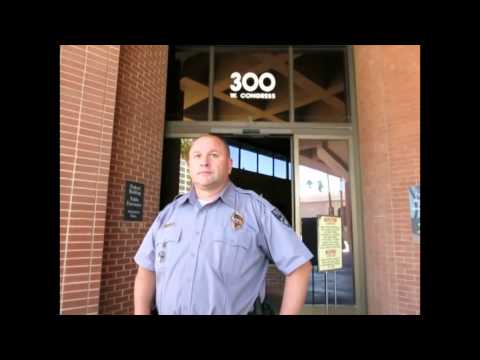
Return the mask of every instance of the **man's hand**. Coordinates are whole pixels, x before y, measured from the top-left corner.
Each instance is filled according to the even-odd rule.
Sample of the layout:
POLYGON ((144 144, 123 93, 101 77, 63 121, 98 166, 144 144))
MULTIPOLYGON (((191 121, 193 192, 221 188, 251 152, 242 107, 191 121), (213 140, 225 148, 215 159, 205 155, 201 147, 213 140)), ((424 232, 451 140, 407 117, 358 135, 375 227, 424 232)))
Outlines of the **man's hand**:
POLYGON ((298 315, 303 307, 307 292, 308 282, 312 267, 311 262, 308 261, 286 276, 286 278, 280 315, 298 315))
POLYGON ((134 292, 134 315, 151 315, 152 301, 154 296, 155 290, 155 272, 153 272, 141 267, 139 267, 135 281, 134 292))

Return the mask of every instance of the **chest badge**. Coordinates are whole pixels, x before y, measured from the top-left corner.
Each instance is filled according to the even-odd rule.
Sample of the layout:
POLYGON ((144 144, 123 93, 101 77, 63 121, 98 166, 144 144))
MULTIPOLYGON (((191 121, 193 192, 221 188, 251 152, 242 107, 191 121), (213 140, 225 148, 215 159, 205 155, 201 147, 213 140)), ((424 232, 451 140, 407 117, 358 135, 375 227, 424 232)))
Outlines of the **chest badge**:
POLYGON ((232 215, 231 220, 232 224, 232 228, 233 226, 234 230, 237 230, 242 227, 244 223, 244 219, 241 214, 239 214, 236 210, 232 215))

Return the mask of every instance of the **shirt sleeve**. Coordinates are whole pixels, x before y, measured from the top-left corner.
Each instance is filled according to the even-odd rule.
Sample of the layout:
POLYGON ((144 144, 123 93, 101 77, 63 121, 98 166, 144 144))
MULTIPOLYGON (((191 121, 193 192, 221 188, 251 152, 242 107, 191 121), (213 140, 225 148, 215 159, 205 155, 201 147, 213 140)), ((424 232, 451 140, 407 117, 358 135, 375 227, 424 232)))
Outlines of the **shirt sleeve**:
POLYGON ((261 216, 260 224, 263 231, 263 240, 261 246, 278 268, 284 275, 288 275, 300 266, 304 264, 308 261, 313 258, 313 255, 289 224, 279 210, 267 201, 263 201, 260 208, 261 216))

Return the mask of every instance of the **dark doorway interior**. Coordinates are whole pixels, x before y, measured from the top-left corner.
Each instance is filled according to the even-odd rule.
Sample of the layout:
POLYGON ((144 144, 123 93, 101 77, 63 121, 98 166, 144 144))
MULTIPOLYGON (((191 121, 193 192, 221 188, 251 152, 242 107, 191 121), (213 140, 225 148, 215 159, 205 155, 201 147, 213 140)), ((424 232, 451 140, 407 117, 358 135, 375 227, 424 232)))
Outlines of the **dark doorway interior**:
MULTIPOLYGON (((285 179, 276 175, 275 171, 278 167, 273 166, 273 175, 265 175, 265 167, 262 174, 262 163, 258 160, 258 168, 257 172, 241 169, 242 165, 242 155, 240 152, 240 167, 232 169, 231 179, 233 183, 239 187, 253 191, 262 196, 279 209, 292 225, 293 223, 292 208, 291 185, 288 168, 285 171, 286 178, 285 179)), ((290 137, 270 137, 224 137, 229 145, 258 154, 258 157, 262 156, 266 159, 273 158, 274 162, 280 160, 282 165, 285 163, 286 167, 291 162, 290 149, 290 137)))

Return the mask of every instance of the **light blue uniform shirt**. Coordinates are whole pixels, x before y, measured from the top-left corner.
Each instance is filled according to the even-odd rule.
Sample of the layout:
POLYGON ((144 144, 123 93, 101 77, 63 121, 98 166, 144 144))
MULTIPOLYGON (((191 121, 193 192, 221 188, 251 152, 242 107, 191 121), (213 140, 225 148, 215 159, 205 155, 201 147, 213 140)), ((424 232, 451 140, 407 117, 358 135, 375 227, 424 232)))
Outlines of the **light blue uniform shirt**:
POLYGON ((156 273, 156 304, 159 314, 246 314, 253 309, 254 300, 259 296, 263 300, 265 296, 265 283, 268 266, 268 258, 272 260, 283 274, 288 274, 311 259, 313 255, 293 230, 280 212, 269 202, 252 191, 242 189, 229 182, 217 200, 201 207, 194 190, 177 198, 161 211, 148 231, 134 259, 139 266, 156 273), (235 212, 240 215, 240 226, 235 230, 232 217, 235 212))

